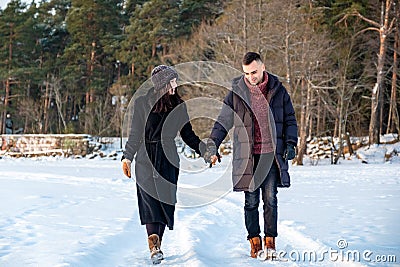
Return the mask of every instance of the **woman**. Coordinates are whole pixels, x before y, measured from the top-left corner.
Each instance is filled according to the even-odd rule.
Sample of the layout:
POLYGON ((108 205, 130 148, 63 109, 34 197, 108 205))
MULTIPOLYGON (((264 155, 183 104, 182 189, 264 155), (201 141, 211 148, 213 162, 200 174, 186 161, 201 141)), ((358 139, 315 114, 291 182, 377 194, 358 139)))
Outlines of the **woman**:
POLYGON ((172 67, 161 65, 153 69, 151 74, 154 87, 150 89, 146 96, 138 97, 134 103, 131 128, 122 159, 122 167, 125 175, 131 178, 131 163, 136 153, 135 173, 137 189, 138 204, 141 224, 146 226, 151 257, 153 264, 159 263, 163 258, 163 254, 160 248, 163 235, 166 225, 171 230, 173 230, 177 183, 179 172, 179 157, 174 139, 179 131, 183 141, 201 155, 199 147, 205 148, 204 144, 193 131, 185 105, 180 97, 176 92, 178 74, 172 67))

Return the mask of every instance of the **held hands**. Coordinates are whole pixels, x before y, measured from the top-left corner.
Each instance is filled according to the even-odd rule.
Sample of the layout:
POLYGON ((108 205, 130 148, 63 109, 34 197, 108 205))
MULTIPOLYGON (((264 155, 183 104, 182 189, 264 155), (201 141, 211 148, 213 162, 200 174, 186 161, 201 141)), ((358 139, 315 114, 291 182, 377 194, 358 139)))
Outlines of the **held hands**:
POLYGON ((125 175, 129 178, 131 178, 131 161, 128 159, 124 158, 122 161, 122 168, 124 175, 125 175))
POLYGON ((290 160, 294 159, 296 155, 295 146, 291 144, 287 144, 286 150, 284 152, 283 158, 286 160, 290 160))
POLYGON ((200 146, 200 150, 205 162, 210 164, 210 169, 213 165, 217 164, 216 163, 218 159, 218 162, 221 162, 221 157, 217 151, 217 148, 213 140, 211 139, 207 139, 206 142, 202 142, 200 146))

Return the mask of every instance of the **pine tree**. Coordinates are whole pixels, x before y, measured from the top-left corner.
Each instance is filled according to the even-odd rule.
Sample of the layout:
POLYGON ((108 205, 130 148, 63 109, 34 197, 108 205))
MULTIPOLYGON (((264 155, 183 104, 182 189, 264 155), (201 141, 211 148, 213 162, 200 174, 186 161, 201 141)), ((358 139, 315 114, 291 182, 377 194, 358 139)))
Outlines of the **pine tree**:
POLYGON ((146 1, 141 5, 137 5, 130 20, 130 24, 126 28, 126 34, 125 39, 121 44, 121 51, 118 52, 118 56, 121 61, 129 66, 128 83, 129 87, 134 88, 138 88, 149 76, 151 69, 157 64, 163 62, 167 64, 172 62, 168 59, 174 56, 170 54, 170 45, 176 36, 176 31, 178 8, 176 1, 171 1, 167 3, 161 0, 146 1))
POLYGON ((182 2, 179 8, 179 19, 178 36, 184 36, 189 37, 192 33, 193 29, 196 29, 202 22, 211 23, 220 15, 222 14, 222 1, 210 0, 186 0, 182 2))
MULTIPOLYGON (((35 117, 42 119, 38 122, 34 123, 34 118, 32 118, 32 127, 40 123, 40 129, 36 130, 43 133, 58 132, 65 128, 66 121, 73 111, 71 107, 70 103, 66 103, 66 110, 59 110, 60 105, 54 105, 61 97, 60 88, 55 88, 54 81, 60 80, 60 73, 63 66, 62 55, 69 37, 65 24, 66 15, 70 6, 70 0, 50 0, 52 1, 42 3, 38 8, 37 23, 34 27, 37 29, 39 38, 37 42, 40 50, 39 62, 40 62, 39 68, 41 73, 40 80, 37 86, 38 91, 41 97, 35 101, 39 106, 40 115, 35 117)), ((68 87, 64 87, 62 91, 65 98, 70 100, 68 87)), ((28 101, 25 106, 24 111, 29 110, 29 106, 33 105, 28 101)))
MULTIPOLYGON (((16 109, 18 105, 18 100, 12 95, 24 95, 29 94, 29 89, 31 86, 30 76, 34 70, 36 50, 35 52, 36 40, 32 25, 34 24, 34 16, 36 12, 35 7, 30 7, 26 12, 27 5, 18 0, 12 0, 0 15, 0 36, 2 36, 0 43, 0 78, 4 86, 5 91, 2 109, 2 122, 4 122, 6 114, 9 110, 16 114, 16 109)), ((13 123, 21 124, 20 118, 13 123)), ((4 132, 4 125, 0 131, 4 132)))
POLYGON ((116 36, 121 36, 121 28, 122 0, 114 0, 110 1, 104 0, 95 1, 79 0, 72 0, 72 5, 68 12, 66 21, 68 31, 71 37, 71 41, 64 52, 63 58, 66 63, 66 67, 64 73, 69 84, 75 84, 79 81, 75 88, 76 97, 80 96, 85 100, 81 103, 81 107, 84 111, 84 133, 97 132, 103 127, 106 120, 99 115, 93 114, 94 108, 100 106, 98 101, 105 101, 107 94, 107 88, 112 84, 115 66, 114 51, 116 48, 114 43, 116 36))

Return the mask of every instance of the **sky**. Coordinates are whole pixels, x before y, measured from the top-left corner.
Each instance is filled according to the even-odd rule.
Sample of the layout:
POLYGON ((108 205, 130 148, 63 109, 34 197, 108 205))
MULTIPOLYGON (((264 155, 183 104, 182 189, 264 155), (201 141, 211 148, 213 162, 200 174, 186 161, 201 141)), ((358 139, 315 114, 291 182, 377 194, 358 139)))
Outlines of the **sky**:
POLYGON ((3 10, 6 8, 7 4, 9 1, 10 0, 0 0, 0 8, 3 10))
MULTIPOLYGON (((19 158, 0 157, 0 267, 19 267, 116 266, 152 266, 147 245, 146 229, 140 223, 137 205, 135 180, 122 176, 120 154, 116 157, 72 159, 59 157, 19 158)), ((372 147, 357 151, 370 164, 364 164, 355 157, 340 160, 338 165, 330 165, 328 160, 322 160, 317 163, 306 159, 304 166, 289 166, 293 184, 290 188, 280 189, 278 195, 278 225, 277 250, 287 266, 400 266, 400 156, 395 156, 387 163, 380 151, 400 151, 400 143, 388 146, 372 147)), ((222 162, 209 169, 202 159, 188 159, 181 155, 181 170, 174 230, 166 230, 161 247, 165 257, 160 266, 282 266, 277 262, 269 264, 249 257, 250 247, 244 225, 243 207, 244 199, 243 193, 230 191, 229 176, 225 193, 211 200, 194 190, 226 178, 225 174, 230 173, 231 156, 227 155, 222 158, 222 162)), ((115 151, 108 151, 109 156, 115 151)))
MULTIPOLYGON (((0 0, 0 7, 3 11, 5 9, 7 5, 10 1, 11 0, 0 0)), ((29 0, 21 0, 21 2, 30 3, 32 2, 29 0)))

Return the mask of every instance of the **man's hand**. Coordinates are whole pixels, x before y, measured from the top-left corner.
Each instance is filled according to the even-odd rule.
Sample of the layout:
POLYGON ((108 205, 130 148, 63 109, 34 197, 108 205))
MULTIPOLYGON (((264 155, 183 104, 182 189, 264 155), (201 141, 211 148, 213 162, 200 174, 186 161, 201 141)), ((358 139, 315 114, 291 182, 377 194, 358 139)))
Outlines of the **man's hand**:
POLYGON ((291 144, 287 144, 286 150, 285 151, 283 157, 286 160, 290 160, 294 159, 296 155, 295 146, 291 144))
POLYGON ((125 159, 122 160, 122 168, 124 175, 125 175, 129 178, 131 178, 131 162, 130 160, 125 158, 125 159))

